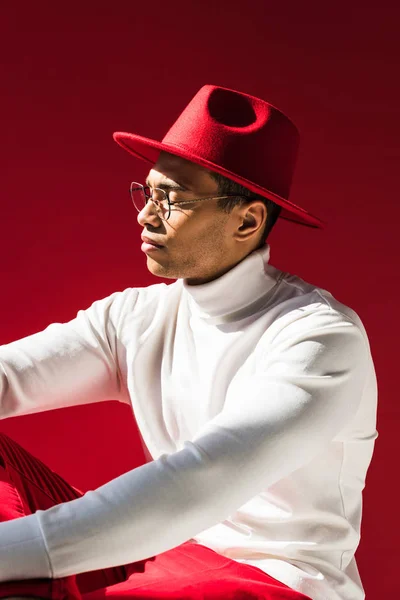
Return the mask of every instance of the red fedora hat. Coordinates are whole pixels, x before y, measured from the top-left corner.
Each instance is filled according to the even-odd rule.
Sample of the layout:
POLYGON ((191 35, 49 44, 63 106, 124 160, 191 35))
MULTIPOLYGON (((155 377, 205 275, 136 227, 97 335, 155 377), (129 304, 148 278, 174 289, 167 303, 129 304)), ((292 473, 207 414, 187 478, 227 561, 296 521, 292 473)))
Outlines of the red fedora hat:
POLYGON ((117 132, 113 133, 114 140, 133 155, 152 164, 156 162, 161 150, 183 158, 229 178, 261 196, 266 197, 282 207, 281 218, 312 227, 322 228, 324 223, 304 209, 288 201, 299 143, 299 132, 289 118, 274 106, 259 98, 233 90, 211 85, 204 85, 190 102, 169 130, 161 142, 131 133, 117 132))

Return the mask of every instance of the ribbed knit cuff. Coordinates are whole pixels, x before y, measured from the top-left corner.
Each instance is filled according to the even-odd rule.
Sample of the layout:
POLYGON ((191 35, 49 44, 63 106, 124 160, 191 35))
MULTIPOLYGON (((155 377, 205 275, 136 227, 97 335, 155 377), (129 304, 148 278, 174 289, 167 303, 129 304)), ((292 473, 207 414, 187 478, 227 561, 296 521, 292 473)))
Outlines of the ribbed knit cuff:
POLYGON ((38 521, 35 514, 0 523, 0 582, 30 579, 33 578, 48 578, 52 577, 50 563, 38 521))

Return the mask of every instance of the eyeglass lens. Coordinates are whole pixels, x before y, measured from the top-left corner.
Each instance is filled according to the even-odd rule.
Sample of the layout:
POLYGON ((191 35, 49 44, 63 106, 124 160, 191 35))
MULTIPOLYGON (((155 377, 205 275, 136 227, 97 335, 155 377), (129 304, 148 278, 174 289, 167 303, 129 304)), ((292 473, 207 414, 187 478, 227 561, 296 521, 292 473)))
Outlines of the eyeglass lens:
POLYGON ((139 213, 146 205, 148 198, 152 197, 156 207, 158 214, 164 218, 168 215, 168 201, 165 192, 160 189, 151 190, 148 186, 144 186, 133 182, 131 185, 130 192, 133 203, 139 213))
POLYGON ((147 201, 147 197, 151 195, 148 186, 144 187, 140 185, 136 184, 131 184, 130 193, 131 191, 131 197, 136 209, 140 212, 145 206, 147 201))

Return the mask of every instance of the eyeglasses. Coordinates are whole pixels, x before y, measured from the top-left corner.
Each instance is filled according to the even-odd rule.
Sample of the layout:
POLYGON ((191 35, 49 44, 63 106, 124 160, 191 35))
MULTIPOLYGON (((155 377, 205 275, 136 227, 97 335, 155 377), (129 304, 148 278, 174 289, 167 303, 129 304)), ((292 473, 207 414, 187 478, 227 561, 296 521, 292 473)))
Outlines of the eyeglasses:
POLYGON ((169 196, 169 191, 167 194, 166 190, 159 188, 151 188, 148 186, 144 186, 136 182, 132 182, 130 185, 130 195, 133 203, 138 212, 141 212, 150 199, 155 204, 157 213, 160 217, 162 219, 166 221, 169 219, 171 212, 171 206, 176 205, 190 204, 195 202, 199 202, 207 200, 220 199, 232 197, 242 197, 249 201, 249 198, 235 194, 220 196, 207 197, 205 198, 171 202, 169 196), (153 197, 156 192, 158 197, 153 197))

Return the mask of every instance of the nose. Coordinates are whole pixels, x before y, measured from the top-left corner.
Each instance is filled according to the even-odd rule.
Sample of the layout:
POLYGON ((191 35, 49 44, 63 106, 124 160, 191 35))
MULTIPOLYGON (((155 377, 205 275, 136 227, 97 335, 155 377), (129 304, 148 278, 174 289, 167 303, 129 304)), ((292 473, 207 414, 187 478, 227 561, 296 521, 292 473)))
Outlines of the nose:
POLYGON ((138 214, 137 218, 137 222, 143 227, 148 223, 155 222, 160 223, 161 219, 157 212, 156 205, 150 199, 143 208, 138 214))

